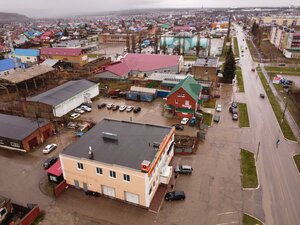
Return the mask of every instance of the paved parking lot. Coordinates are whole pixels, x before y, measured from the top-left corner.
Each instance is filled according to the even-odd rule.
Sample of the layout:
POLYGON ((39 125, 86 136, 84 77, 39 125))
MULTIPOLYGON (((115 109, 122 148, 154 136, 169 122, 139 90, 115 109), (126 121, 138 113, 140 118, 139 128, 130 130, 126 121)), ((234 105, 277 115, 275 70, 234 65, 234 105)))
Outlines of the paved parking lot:
MULTIPOLYGON (((46 217, 43 223, 48 225, 73 224, 103 224, 107 225, 122 224, 143 224, 147 225, 154 224, 168 224, 172 225, 179 224, 241 224, 242 194, 240 182, 239 153, 240 143, 239 138, 241 132, 237 122, 233 122, 227 108, 231 100, 231 86, 222 86, 222 98, 217 102, 222 104, 221 120, 219 124, 214 124, 207 134, 205 142, 199 144, 198 150, 195 155, 179 156, 181 164, 193 165, 194 171, 191 176, 180 175, 177 180, 175 190, 184 190, 187 197, 185 201, 173 202, 164 202, 158 215, 141 208, 103 197, 98 198, 87 196, 81 191, 71 188, 66 190, 59 199, 55 200, 42 194, 38 187, 39 181, 45 177, 45 173, 41 166, 42 162, 46 157, 41 152, 42 147, 28 154, 5 151, 0 151, 0 170, 6 171, 0 175, 0 195, 5 195, 23 204, 30 202, 37 203, 46 211, 46 217)), ((168 125, 179 123, 181 119, 167 119, 162 117, 163 101, 158 99, 151 103, 128 101, 121 99, 101 98, 93 103, 93 112, 82 115, 83 119, 99 122, 105 117, 117 119, 130 120, 138 122, 168 125), (138 114, 108 110, 104 108, 98 110, 96 105, 102 102, 140 106, 143 110, 138 114)), ((54 152, 50 153, 51 156, 56 155, 66 146, 76 140, 74 130, 64 128, 62 132, 48 140, 49 143, 56 142, 59 146, 54 152)), ((192 135, 196 133, 196 128, 187 127, 183 133, 192 135)))
MULTIPOLYGON (((148 102, 137 102, 128 100, 121 98, 116 99, 106 98, 101 98, 101 99, 94 101, 92 105, 93 111, 88 113, 82 114, 81 119, 86 120, 96 122, 96 123, 100 121, 104 118, 110 118, 120 120, 131 121, 135 122, 155 124, 169 126, 173 124, 180 123, 181 120, 178 118, 167 118, 163 117, 163 109, 164 101, 160 98, 157 99, 150 103, 148 102), (120 112, 119 110, 115 111, 109 110, 106 107, 101 109, 97 109, 97 105, 102 103, 110 103, 119 105, 125 105, 129 106, 130 105, 135 107, 139 105, 142 109, 140 113, 126 112, 127 111, 120 112)), ((178 134, 191 135, 196 136, 196 128, 185 125, 184 131, 177 131, 178 134)))
MULTIPOLYGON (((210 224, 214 225, 227 224, 241 224, 242 194, 240 180, 239 154, 240 144, 238 140, 241 131, 238 127, 238 123, 233 121, 227 107, 231 101, 231 95, 226 95, 231 91, 231 86, 222 86, 223 97, 217 102, 222 104, 224 110, 220 113, 221 119, 220 124, 214 124, 208 133, 205 142, 200 143, 198 151, 193 155, 183 156, 179 156, 181 164, 191 164, 195 170, 191 176, 180 175, 177 180, 175 190, 184 190, 187 196, 185 201, 173 202, 164 202, 159 213, 155 214, 143 209, 114 200, 103 197, 96 198, 87 196, 81 191, 70 188, 66 191, 48 211, 48 215, 46 215, 45 224, 54 224, 54 218, 59 214, 64 214, 64 217, 69 218, 68 224, 83 224, 87 217, 89 221, 96 221, 100 224, 148 224, 168 224, 172 225, 179 224, 210 224), (75 220, 71 215, 76 215, 75 220)), ((138 115, 134 115, 133 121, 143 122, 160 121, 163 125, 180 121, 175 119, 169 121, 158 116, 162 106, 157 99, 152 108, 138 115)), ((119 118, 118 114, 130 119, 131 115, 124 112, 111 112, 105 109, 95 110, 90 114, 85 115, 94 118, 92 113, 100 113, 99 120, 104 116, 111 115, 112 118, 119 118)), ((99 102, 104 102, 125 103, 121 99, 113 100, 103 99, 99 102)), ((150 103, 138 103, 130 102, 134 105, 138 105, 142 106, 150 103)))

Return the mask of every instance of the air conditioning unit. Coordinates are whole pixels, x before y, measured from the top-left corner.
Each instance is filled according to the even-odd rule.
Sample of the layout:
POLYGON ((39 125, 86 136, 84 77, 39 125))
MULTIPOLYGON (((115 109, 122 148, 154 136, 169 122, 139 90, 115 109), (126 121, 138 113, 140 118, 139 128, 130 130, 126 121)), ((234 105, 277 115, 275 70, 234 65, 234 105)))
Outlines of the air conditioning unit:
POLYGON ((141 163, 141 171, 147 173, 149 171, 151 162, 146 160, 142 160, 144 161, 141 163))

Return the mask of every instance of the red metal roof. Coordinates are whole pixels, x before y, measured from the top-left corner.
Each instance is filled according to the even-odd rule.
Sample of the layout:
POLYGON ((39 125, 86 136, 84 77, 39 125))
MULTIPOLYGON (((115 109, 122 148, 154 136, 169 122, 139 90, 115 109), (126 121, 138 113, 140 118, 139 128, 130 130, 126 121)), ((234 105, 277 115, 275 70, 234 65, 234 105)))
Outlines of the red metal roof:
POLYGON ((62 169, 61 164, 59 158, 56 163, 51 166, 47 171, 47 173, 49 173, 56 176, 60 176, 62 173, 62 169))
POLYGON ((181 56, 173 55, 169 55, 147 54, 137 54, 129 53, 124 56, 124 57, 121 62, 108 66, 105 70, 113 73, 119 76, 123 76, 129 72, 132 71, 142 71, 140 72, 147 71, 154 71, 160 69, 176 66, 178 65, 181 56))
POLYGON ((109 71, 117 75, 118 76, 122 77, 129 73, 130 71, 130 70, 126 64, 125 62, 119 62, 114 64, 113 64, 105 68, 106 71, 109 71))
POLYGON ((43 55, 48 55, 65 56, 77 56, 81 55, 83 50, 80 48, 42 48, 40 54, 43 55))

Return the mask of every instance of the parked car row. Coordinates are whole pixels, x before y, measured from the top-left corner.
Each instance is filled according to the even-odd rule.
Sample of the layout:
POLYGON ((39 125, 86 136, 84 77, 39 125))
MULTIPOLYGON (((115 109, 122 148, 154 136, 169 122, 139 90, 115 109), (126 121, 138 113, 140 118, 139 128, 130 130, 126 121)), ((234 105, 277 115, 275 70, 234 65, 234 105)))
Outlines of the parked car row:
POLYGON ((238 120, 239 116, 238 118, 238 111, 237 109, 238 103, 234 101, 230 104, 232 105, 229 107, 229 112, 232 113, 232 120, 238 120))
POLYGON ((84 104, 80 104, 82 105, 77 108, 73 110, 75 111, 70 115, 70 119, 74 120, 80 117, 80 115, 86 112, 91 112, 92 110, 92 105, 89 103, 82 103, 84 104))
POLYGON ((101 103, 103 104, 98 104, 98 109, 101 109, 105 107, 109 110, 117 111, 118 109, 120 112, 127 111, 125 112, 129 112, 133 111, 135 113, 139 113, 141 111, 141 107, 137 107, 124 105, 118 106, 120 105, 110 103, 106 104, 107 103, 101 103))

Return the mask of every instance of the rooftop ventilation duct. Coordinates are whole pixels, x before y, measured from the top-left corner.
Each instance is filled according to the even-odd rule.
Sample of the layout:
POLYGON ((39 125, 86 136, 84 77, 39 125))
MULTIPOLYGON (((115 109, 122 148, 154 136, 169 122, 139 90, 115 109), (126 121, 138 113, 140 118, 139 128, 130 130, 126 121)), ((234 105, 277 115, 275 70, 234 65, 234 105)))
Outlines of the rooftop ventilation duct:
POLYGON ((113 133, 106 132, 102 132, 103 139, 107 139, 117 141, 118 139, 118 135, 113 133))

